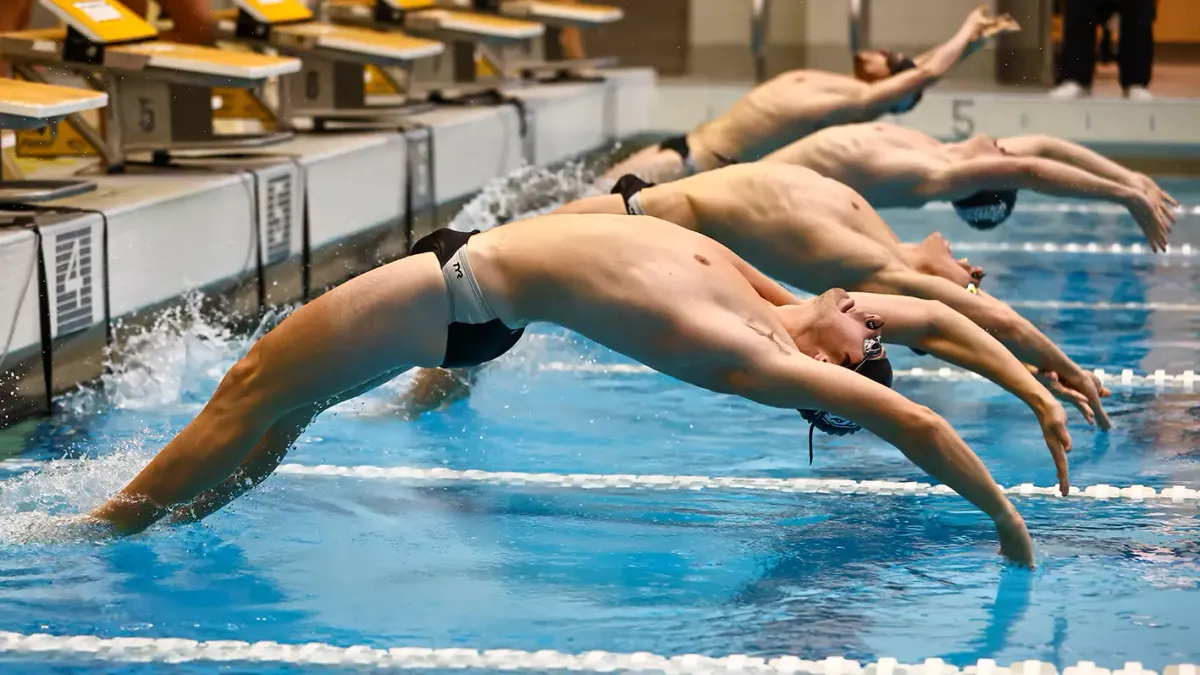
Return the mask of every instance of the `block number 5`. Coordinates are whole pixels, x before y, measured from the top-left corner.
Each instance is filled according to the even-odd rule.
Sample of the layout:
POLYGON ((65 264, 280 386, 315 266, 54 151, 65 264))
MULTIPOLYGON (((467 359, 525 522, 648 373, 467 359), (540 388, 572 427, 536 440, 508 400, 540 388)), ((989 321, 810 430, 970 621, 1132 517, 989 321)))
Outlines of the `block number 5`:
POLYGON ((952 104, 952 131, 958 139, 964 139, 974 134, 976 128, 975 121, 971 112, 974 106, 974 100, 954 100, 952 104))

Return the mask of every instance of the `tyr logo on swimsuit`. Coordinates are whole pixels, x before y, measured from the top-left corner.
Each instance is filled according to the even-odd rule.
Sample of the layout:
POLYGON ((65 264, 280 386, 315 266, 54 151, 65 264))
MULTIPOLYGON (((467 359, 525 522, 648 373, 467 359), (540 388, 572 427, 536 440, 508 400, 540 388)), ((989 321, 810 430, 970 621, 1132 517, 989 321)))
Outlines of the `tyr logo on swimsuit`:
POLYGON ((461 262, 455 261, 453 265, 456 274, 456 278, 461 279, 465 277, 461 268, 461 262))

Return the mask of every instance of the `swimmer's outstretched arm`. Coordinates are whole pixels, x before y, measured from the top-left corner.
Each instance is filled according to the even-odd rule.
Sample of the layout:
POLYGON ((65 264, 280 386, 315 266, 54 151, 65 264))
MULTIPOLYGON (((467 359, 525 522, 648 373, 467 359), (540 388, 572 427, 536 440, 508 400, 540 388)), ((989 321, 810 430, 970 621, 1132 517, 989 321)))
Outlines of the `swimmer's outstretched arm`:
MULTIPOLYGON (((1020 26, 1010 15, 1006 14, 996 17, 989 17, 985 6, 974 10, 968 15, 955 37, 966 31, 971 37, 971 41, 959 58, 959 64, 977 52, 986 44, 987 40, 1002 33, 1020 31, 1020 26)), ((936 55, 938 48, 935 47, 916 57, 914 61, 918 66, 927 62, 936 55)))
POLYGON ((980 29, 969 21, 947 42, 928 53, 917 66, 872 84, 851 100, 839 99, 819 116, 834 124, 875 119, 894 110, 911 97, 937 83, 960 60, 976 38, 980 29))
POLYGON ((1081 145, 1062 139, 1046 135, 1030 135, 1001 139, 996 141, 1002 149, 1013 155, 1036 157, 1057 161, 1134 189, 1149 192, 1152 198, 1156 197, 1165 201, 1172 207, 1179 206, 1178 202, 1152 179, 1144 174, 1130 170, 1111 160, 1081 145))
POLYGON ((888 388, 837 365, 820 362, 792 353, 788 355, 769 353, 741 376, 732 378, 733 392, 765 405, 786 409, 800 408, 825 410, 854 421, 897 448, 912 462, 932 477, 951 488, 989 516, 996 525, 1004 556, 1023 564, 1031 566, 1033 549, 1024 521, 992 477, 986 467, 948 422, 929 408, 917 404, 888 388))
MULTIPOLYGON (((1067 454, 1071 450, 1072 442, 1066 427, 1066 415, 1062 406, 1025 366, 992 336, 965 317, 942 303, 904 296, 851 292, 851 296, 860 310, 884 317, 885 323, 882 335, 885 341, 919 349, 945 361, 979 374, 998 384, 1024 402, 1036 415, 1055 463, 1060 489, 1065 496, 1069 486, 1067 454)), ((1080 408, 1090 423, 1094 423, 1094 416, 1085 401, 1080 408)))
POLYGON ((960 162, 947 168, 932 168, 924 173, 918 192, 923 198, 953 200, 966 197, 982 190, 1025 189, 1060 197, 1100 200, 1118 204, 1126 207, 1142 229, 1153 250, 1164 250, 1176 216, 1166 203, 1153 201, 1145 192, 1057 161, 1033 157, 989 156, 960 162))
POLYGON ((920 273, 897 264, 880 271, 858 286, 862 291, 909 296, 941 302, 991 334, 1020 361, 1034 365, 1042 371, 1055 373, 1074 390, 1086 396, 1087 402, 1101 430, 1111 429, 1111 423, 1100 401, 1101 391, 1092 376, 1075 363, 1035 326, 1006 304, 984 293, 973 294, 945 279, 920 273))

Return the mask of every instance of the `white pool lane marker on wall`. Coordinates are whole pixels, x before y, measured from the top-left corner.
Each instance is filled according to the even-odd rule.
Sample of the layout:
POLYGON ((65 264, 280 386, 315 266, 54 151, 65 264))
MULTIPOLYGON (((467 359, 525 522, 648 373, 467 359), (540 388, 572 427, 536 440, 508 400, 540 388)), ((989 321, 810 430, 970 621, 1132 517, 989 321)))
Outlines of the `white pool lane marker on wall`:
MULTIPOLYGON (((1176 374, 1167 373, 1163 370, 1157 370, 1152 373, 1136 373, 1130 369, 1125 369, 1118 373, 1112 373, 1097 368, 1094 373, 1101 383, 1110 387, 1131 388, 1135 387, 1180 388, 1188 392, 1200 388, 1200 378, 1193 369, 1176 374)), ((628 363, 594 363, 582 361, 578 362, 547 362, 538 364, 538 370, 556 372, 578 372, 625 375, 653 374, 658 372, 644 365, 628 363)), ((894 370, 894 377, 901 379, 911 379, 937 381, 987 381, 983 376, 963 369, 944 367, 934 369, 916 368, 894 370)))
MULTIPOLYGON (((1002 666, 987 658, 963 669, 934 658, 919 664, 903 664, 889 657, 866 665, 836 656, 813 662, 793 656, 761 657, 738 654, 718 658, 695 654, 668 656, 646 652, 624 653, 593 651, 574 654, 548 650, 534 652, 506 649, 481 650, 460 648, 402 648, 378 649, 363 645, 344 647, 323 643, 285 644, 274 642, 206 641, 172 638, 102 638, 91 636, 30 635, 0 631, 0 656, 38 661, 182 664, 186 663, 249 663, 408 670, 568 671, 594 673, 633 672, 681 675, 720 673, 777 673, 819 675, 1059 675, 1055 665, 1031 660, 1002 666)), ((1063 675, 1159 675, 1133 661, 1116 670, 1101 668, 1089 661, 1064 668, 1063 675)), ((1168 665, 1161 675, 1197 675, 1195 665, 1168 665)))
MULTIPOLYGON (((607 489, 685 491, 716 490, 765 492, 918 496, 951 496, 957 494, 947 486, 915 482, 813 478, 781 478, 663 475, 607 474, 567 474, 458 470, 443 468, 313 465, 285 463, 276 470, 278 474, 302 477, 320 477, 383 480, 414 484, 443 483, 472 483, 505 486, 532 486, 584 490, 607 489)), ((1061 497, 1056 486, 1041 487, 1027 483, 1003 489, 1007 494, 1018 497, 1044 497, 1060 499, 1118 499, 1130 501, 1152 501, 1158 503, 1194 503, 1200 500, 1200 490, 1177 485, 1160 490, 1140 485, 1120 487, 1101 484, 1082 488, 1071 486, 1068 498, 1061 497)))

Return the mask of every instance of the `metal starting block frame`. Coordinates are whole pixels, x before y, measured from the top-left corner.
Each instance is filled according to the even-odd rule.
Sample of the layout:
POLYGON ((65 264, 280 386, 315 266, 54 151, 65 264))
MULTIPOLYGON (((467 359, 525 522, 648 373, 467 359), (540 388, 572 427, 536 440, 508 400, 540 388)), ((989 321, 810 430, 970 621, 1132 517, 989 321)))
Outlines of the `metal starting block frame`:
POLYGON ((213 87, 228 87, 252 90, 264 84, 268 78, 299 72, 301 63, 296 59, 158 41, 155 28, 115 0, 41 0, 42 4, 62 20, 66 27, 0 34, 0 51, 24 80, 46 82, 36 65, 66 68, 80 75, 89 86, 108 95, 109 104, 100 125, 92 125, 76 113, 67 118, 72 126, 97 153, 109 173, 122 172, 129 154, 148 152, 161 161, 174 152, 217 152, 266 146, 291 138, 289 131, 236 135, 216 135, 213 123, 213 87))
MULTIPOLYGON (((70 115, 101 108, 108 104, 108 95, 99 92, 0 78, 0 130, 51 128, 49 133, 56 133, 58 123, 70 115)), ((0 205, 44 201, 68 197, 94 190, 95 184, 81 180, 25 180, 17 167, 0 162, 0 205)))
MULTIPOLYGON (((386 74, 385 69, 398 69, 404 72, 406 81, 411 79, 411 70, 417 61, 440 56, 445 50, 444 44, 436 40, 415 37, 399 32, 383 32, 367 28, 328 24, 314 20, 312 12, 300 0, 235 0, 236 9, 218 14, 218 30, 222 38, 248 44, 258 50, 270 49, 299 58, 302 64, 299 72, 282 76, 279 81, 279 117, 289 124, 298 118, 311 118, 317 123, 323 120, 348 120, 398 113, 405 101, 389 105, 368 105, 364 73, 365 66, 375 66, 375 74, 386 74)), ((407 88, 396 84, 396 88, 405 93, 407 88)))

